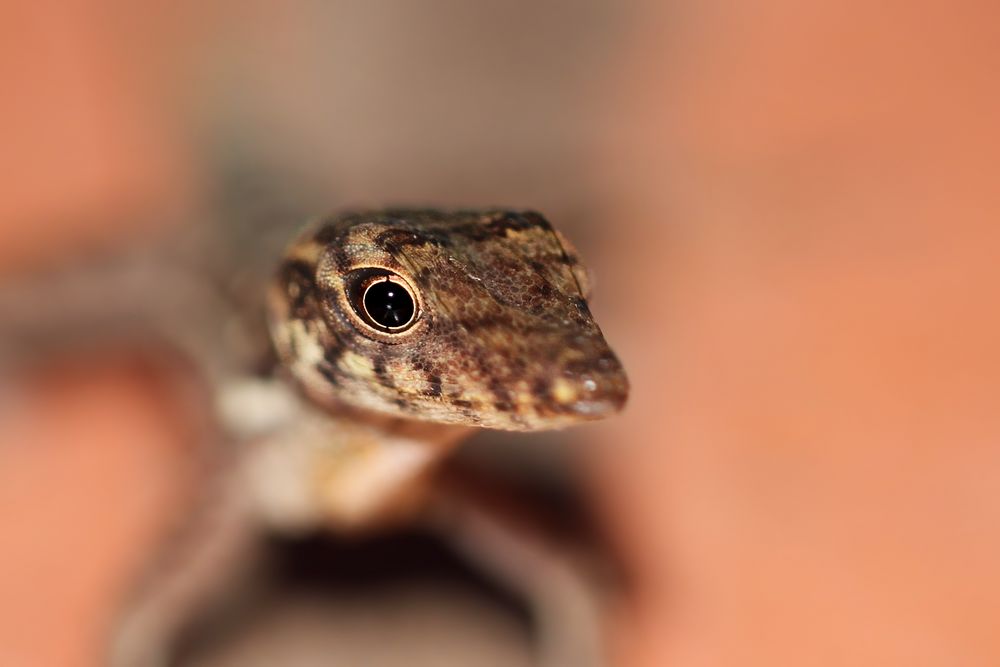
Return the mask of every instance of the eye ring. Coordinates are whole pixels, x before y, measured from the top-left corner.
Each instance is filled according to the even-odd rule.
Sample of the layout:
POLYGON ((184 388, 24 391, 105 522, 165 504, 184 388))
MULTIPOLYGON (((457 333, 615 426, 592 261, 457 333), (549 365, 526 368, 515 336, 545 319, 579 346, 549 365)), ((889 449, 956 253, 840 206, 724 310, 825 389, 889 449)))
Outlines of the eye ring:
POLYGON ((352 308, 365 325, 382 334, 399 334, 411 328, 418 318, 418 299, 410 285, 399 275, 387 270, 364 270, 355 274, 348 284, 348 295, 352 308))

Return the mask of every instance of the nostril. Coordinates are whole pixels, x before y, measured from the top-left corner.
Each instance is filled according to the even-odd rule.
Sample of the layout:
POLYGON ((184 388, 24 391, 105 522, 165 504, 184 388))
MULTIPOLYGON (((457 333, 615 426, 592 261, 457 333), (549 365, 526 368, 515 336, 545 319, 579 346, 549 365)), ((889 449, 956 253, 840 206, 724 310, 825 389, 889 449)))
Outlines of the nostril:
POLYGON ((609 371, 619 367, 620 365, 616 357, 610 354, 599 357, 597 364, 599 368, 604 371, 609 371))

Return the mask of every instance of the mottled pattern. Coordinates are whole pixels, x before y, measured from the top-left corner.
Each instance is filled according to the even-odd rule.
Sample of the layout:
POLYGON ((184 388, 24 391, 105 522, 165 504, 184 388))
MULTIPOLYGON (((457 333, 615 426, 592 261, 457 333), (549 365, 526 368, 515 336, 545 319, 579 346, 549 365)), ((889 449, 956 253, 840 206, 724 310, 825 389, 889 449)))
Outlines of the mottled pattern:
POLYGON ((587 274, 571 246, 538 213, 501 210, 454 211, 420 210, 386 210, 343 214, 311 225, 289 249, 268 300, 271 330, 280 359, 309 396, 324 405, 342 404, 406 418, 516 430, 558 428, 580 421, 601 418, 621 410, 629 388, 622 368, 589 312, 587 274), (411 287, 417 302, 416 322, 403 333, 378 331, 363 323, 351 301, 350 280, 364 270, 391 271, 411 287))

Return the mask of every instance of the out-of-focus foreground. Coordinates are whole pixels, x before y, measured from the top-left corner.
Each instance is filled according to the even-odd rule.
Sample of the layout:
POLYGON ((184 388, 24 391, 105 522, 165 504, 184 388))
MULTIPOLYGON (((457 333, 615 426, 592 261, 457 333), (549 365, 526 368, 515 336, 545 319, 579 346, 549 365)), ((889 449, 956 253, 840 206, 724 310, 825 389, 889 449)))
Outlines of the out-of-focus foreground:
MULTIPOLYGON (((1000 9, 985 2, 736 2, 732 3, 492 2, 176 3, 9 1, 0 9, 0 272, 11 283, 31 271, 112 249, 202 210, 211 158, 247 147, 319 186, 330 204, 508 205, 541 209, 573 238, 599 278, 594 310, 633 379, 632 400, 624 418, 566 436, 595 440, 584 461, 596 501, 629 569, 633 595, 613 611, 616 665, 997 664, 1000 660, 1000 503, 999 316, 1000 190, 996 185, 1000 9)), ((186 487, 184 460, 202 428, 185 418, 183 369, 152 367, 129 350, 60 361, 0 385, 0 665, 94 665, 115 603, 186 487)))

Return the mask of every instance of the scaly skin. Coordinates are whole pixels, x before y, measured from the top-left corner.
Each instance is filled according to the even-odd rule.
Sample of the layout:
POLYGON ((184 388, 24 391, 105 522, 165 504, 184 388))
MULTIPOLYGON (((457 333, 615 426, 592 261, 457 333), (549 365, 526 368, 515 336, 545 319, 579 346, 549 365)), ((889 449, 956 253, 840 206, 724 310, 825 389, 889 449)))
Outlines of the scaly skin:
POLYGON ((389 210, 342 215, 313 225, 290 247, 269 300, 271 331, 281 360, 308 396, 321 405, 340 404, 407 419, 511 430, 543 430, 604 417, 621 410, 628 392, 626 376, 593 319, 586 303, 586 274, 569 244, 537 213, 496 210, 445 212, 430 210, 389 210), (351 297, 351 277, 373 270, 392 272, 408 284, 418 304, 415 322, 405 331, 390 334, 365 323, 351 297))
MULTIPOLYGON (((216 500, 196 508, 186 534, 172 541, 187 548, 183 567, 152 572, 149 584, 137 594, 118 632, 111 662, 116 667, 143 667, 167 662, 176 633, 248 553, 261 527, 280 530, 372 530, 415 515, 426 507, 432 522, 442 518, 474 552, 480 540, 524 553, 514 560, 555 572, 560 568, 544 550, 517 547, 519 538, 468 499, 432 484, 435 465, 475 427, 525 431, 559 428, 616 414, 626 401, 628 387, 623 368, 606 343, 587 306, 588 279, 573 248, 538 213, 497 210, 443 212, 435 210, 387 210, 344 214, 311 224, 287 249, 267 296, 267 315, 278 362, 273 377, 218 375, 220 419, 235 447, 231 473, 213 481, 216 500), (378 325, 364 308, 364 288, 387 277, 413 298, 414 316, 397 330, 378 325)), ((589 626, 561 644, 572 654, 598 654, 586 648, 598 633, 589 626)), ((574 602, 564 613, 549 600, 546 624, 556 626, 581 606, 574 602)), ((494 547, 479 556, 489 570, 503 571, 508 565, 494 547)), ((577 580, 568 569, 555 589, 540 596, 566 598, 565 582, 577 580)), ((555 664, 587 664, 581 657, 558 659, 555 664)), ((573 584, 570 598, 587 588, 573 584)))
MULTIPOLYGON (((467 426, 525 431, 559 428, 619 412, 629 391, 624 371, 606 343, 587 306, 588 278, 573 247, 538 213, 497 210, 443 212, 436 210, 388 210, 343 214, 311 224, 289 247, 268 298, 270 328, 281 365, 306 396, 332 419, 319 437, 282 442, 280 450, 296 449, 298 470, 285 477, 301 480, 300 487, 266 495, 306 494, 298 506, 311 520, 344 528, 365 528, 418 511, 434 466, 468 431, 467 426), (376 280, 387 273, 414 298, 416 312, 409 326, 392 332, 366 318, 360 292, 366 280, 376 280)), ((302 516, 288 522, 265 501, 262 506, 278 523, 303 522, 302 516)), ((254 476, 260 484, 268 484, 265 471, 254 476)), ((265 455, 272 470, 280 457, 265 455)))

